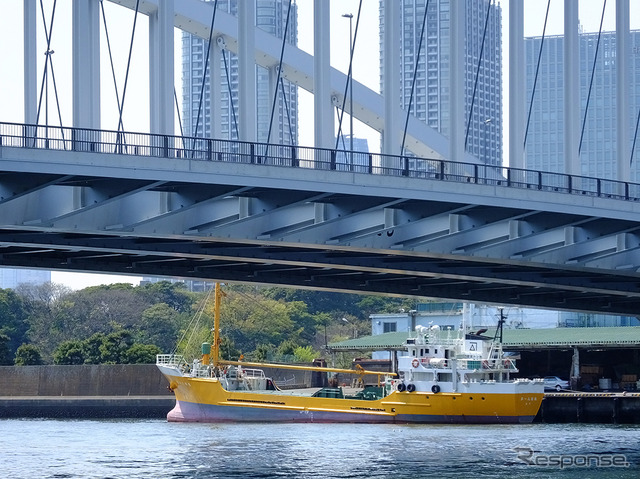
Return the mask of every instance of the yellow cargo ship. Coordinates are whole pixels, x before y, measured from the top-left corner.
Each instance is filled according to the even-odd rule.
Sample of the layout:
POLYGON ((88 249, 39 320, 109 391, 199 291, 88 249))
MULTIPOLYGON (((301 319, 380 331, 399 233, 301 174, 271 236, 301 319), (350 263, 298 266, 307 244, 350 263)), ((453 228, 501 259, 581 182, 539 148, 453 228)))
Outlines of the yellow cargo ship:
MULTIPOLYGON (((180 355, 157 355, 157 366, 167 379, 176 397, 176 407, 168 413, 168 421, 187 422, 275 422, 422 423, 531 423, 540 408, 544 388, 542 380, 515 379, 510 376, 518 371, 513 360, 503 354, 501 343, 494 338, 462 331, 440 331, 438 327, 417 327, 414 335, 408 339, 397 361, 397 373, 390 373, 281 365, 223 361, 218 359, 218 316, 217 312, 213 348, 205 343, 202 358, 188 364, 180 355), (378 375, 378 384, 347 391, 340 387, 311 388, 280 390, 260 367, 272 367, 344 373, 378 375)), ((215 303, 219 304, 219 292, 215 303)))

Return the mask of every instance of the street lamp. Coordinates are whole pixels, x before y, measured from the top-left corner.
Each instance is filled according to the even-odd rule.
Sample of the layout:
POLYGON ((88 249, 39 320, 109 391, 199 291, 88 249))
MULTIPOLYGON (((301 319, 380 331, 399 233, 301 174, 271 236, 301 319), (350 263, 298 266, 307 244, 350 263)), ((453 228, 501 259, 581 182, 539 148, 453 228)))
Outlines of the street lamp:
POLYGON ((344 322, 353 326, 353 339, 356 339, 357 335, 357 329, 355 324, 351 323, 348 319, 343 317, 341 320, 344 322))
POLYGON ((349 62, 350 68, 348 80, 349 84, 350 94, 350 151, 351 149, 350 158, 350 169, 353 170, 353 90, 352 85, 353 71, 352 67, 353 47, 352 24, 353 15, 350 13, 348 13, 341 16, 349 19, 350 34, 349 41, 349 62))

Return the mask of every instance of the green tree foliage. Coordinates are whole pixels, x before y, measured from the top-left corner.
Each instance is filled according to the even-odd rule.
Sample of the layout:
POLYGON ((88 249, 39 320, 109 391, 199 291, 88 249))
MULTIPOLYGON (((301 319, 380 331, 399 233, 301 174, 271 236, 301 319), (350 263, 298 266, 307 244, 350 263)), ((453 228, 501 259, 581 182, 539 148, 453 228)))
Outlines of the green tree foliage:
POLYGON ((54 350, 53 357, 54 363, 60 365, 79 365, 85 363, 85 346, 83 341, 75 340, 69 340, 61 343, 55 351, 54 350))
POLYGON ((15 359, 15 365, 17 366, 38 365, 43 364, 42 357, 40 351, 36 345, 30 344, 23 344, 17 348, 15 359))
POLYGON ((9 357, 13 357, 19 345, 27 342, 27 332, 29 327, 23 301, 20 296, 10 289, 0 289, 0 333, 5 334, 8 339, 7 345, 9 357))
POLYGON ((119 331, 110 334, 96 333, 86 340, 82 341, 74 340, 62 342, 54 352, 53 356, 55 364, 126 364, 155 363, 156 355, 162 353, 157 345, 134 343, 130 331, 119 331))
POLYGON ((125 351, 122 357, 123 362, 127 364, 152 364, 156 362, 156 355, 162 353, 161 349, 157 346, 150 344, 133 344, 129 349, 125 351))
POLYGON ((10 342, 11 340, 8 335, 4 334, 5 333, 0 333, 0 366, 12 365, 13 361, 10 348, 10 342))
POLYGON ((139 342, 153 344, 157 345, 162 351, 169 352, 174 348, 180 327, 188 323, 188 316, 184 313, 180 313, 165 303, 157 303, 142 311, 141 320, 139 326, 139 333, 135 336, 139 342))
POLYGON ((184 283, 180 282, 174 283, 167 281, 163 281, 155 283, 150 283, 140 287, 140 292, 151 304, 163 303, 176 312, 181 313, 190 313, 194 300, 194 295, 186 290, 184 283))

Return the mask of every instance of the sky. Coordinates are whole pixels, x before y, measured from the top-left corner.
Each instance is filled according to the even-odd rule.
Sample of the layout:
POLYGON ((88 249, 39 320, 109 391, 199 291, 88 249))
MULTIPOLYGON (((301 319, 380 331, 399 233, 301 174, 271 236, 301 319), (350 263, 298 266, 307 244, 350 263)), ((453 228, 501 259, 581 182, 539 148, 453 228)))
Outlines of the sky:
MULTIPOLYGON (((0 110, 0 122, 23 122, 22 0, 0 0, 0 110)), ((144 15, 140 15, 137 22, 123 114, 123 123, 126 130, 144 132, 149 130, 148 67, 148 21, 144 15)), ((51 41, 51 46, 56 86, 60 100, 62 124, 71 125, 71 0, 61 0, 57 2, 51 41)), ((355 43, 353 73, 354 79, 379 92, 379 46, 378 0, 363 0, 358 35, 355 43)), ((114 68, 120 96, 122 95, 134 17, 133 12, 105 1, 104 5, 111 46, 115 61, 114 68)), ((353 14, 353 30, 356 26, 359 0, 331 0, 331 66, 347 73, 349 60, 349 19, 341 16, 347 13, 353 14)), ((101 70, 102 128, 117 129, 118 112, 111 70, 101 17, 101 70)), ((97 284, 126 281, 137 283, 140 278, 105 275, 54 272, 51 280, 76 288, 97 284)), ((297 0, 299 48, 313 53, 313 0, 297 0)), ((300 133, 299 143, 303 145, 313 145, 313 97, 300 88, 299 99, 300 133)), ((525 0, 525 36, 542 36, 547 1, 543 0, 525 0)), ((585 32, 598 32, 604 0, 580 0, 580 20, 585 32)), ((508 22, 509 2, 502 0, 503 20, 503 93, 504 113, 508 112, 508 64, 508 22)), ((551 0, 547 35, 563 34, 563 0, 551 0)), ((379 151, 379 134, 355 119, 354 124, 354 136, 367 138, 371 151, 379 151)), ((42 29, 42 18, 38 7, 38 23, 39 33, 38 48, 39 89, 43 71, 46 46, 42 29)), ((610 31, 615 29, 615 0, 607 2, 603 28, 610 31)), ((52 77, 49 76, 49 124, 59 124, 54 98, 52 77)), ((176 32, 176 90, 180 92, 181 72, 180 33, 176 32)), ((631 0, 631 29, 640 29, 640 0, 631 0)), ((47 22, 51 15, 53 0, 44 0, 47 22)), ((348 117, 345 116, 343 131, 348 134, 348 117)), ((508 131, 504 130, 503 137, 508 142, 508 131)), ((41 121, 46 117, 44 106, 41 121)), ((504 144, 504 152, 508 151, 508 144, 504 144)))

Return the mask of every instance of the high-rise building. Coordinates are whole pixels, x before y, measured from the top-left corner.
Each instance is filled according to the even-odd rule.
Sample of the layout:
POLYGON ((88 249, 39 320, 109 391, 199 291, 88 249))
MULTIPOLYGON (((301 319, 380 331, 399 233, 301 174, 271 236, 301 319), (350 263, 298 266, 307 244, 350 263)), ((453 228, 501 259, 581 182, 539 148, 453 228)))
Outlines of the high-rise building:
MULTIPOLYGON (((408 109, 411 97, 412 83, 415 70, 416 79, 410 113, 442 134, 448 137, 450 102, 449 92, 450 26, 450 0, 397 0, 398 8, 402 8, 401 19, 400 82, 402 90, 399 96, 402 108, 408 109), (422 45, 416 71, 416 58, 418 54, 426 2, 428 7, 422 45)), ((465 55, 464 78, 466 113, 465 118, 466 150, 487 163, 499 166, 502 162, 502 97, 501 6, 489 0, 465 0, 465 55)), ((380 0, 380 60, 382 65, 385 53, 383 48, 384 14, 384 0, 380 0)))
MULTIPOLYGON (((598 46, 598 33, 583 33, 579 34, 580 89, 582 144, 580 148, 580 175, 607 179, 617 179, 616 102, 616 40, 614 32, 602 32, 598 46), (585 118, 585 108, 589 97, 589 106, 585 118), (588 94, 590 82, 592 86, 590 98, 588 94), (597 48, 598 57, 593 68, 597 48)), ((531 104, 531 111, 525 149, 525 165, 527 169, 565 173, 564 146, 564 36, 548 36, 525 38, 525 52, 527 113, 531 104), (535 82, 535 94, 531 103, 536 69, 539 76, 535 82), (540 56, 541 43, 543 48, 540 56)), ((629 108, 629 139, 633 141, 640 98, 640 44, 640 31, 631 31, 632 54, 629 60, 631 96, 628 100, 629 108)), ((560 312, 559 324, 563 326, 620 326, 638 324, 635 318, 578 313, 560 312)), ((637 153, 631 165, 630 180, 636 182, 640 180, 637 153)))
MULTIPOLYGON (((609 179, 617 179, 616 106, 616 41, 615 32, 603 32, 598 43, 598 33, 581 33, 579 39, 581 126, 584 122, 580 152, 581 175, 609 179), (589 103, 585 121, 585 108, 589 96, 589 103), (593 70, 596 48, 598 56, 593 70), (592 84, 590 96, 588 88, 592 84)), ((526 38, 525 47, 527 110, 532 105, 525 150, 525 166, 530 169, 564 173, 564 36, 547 36, 526 38), (543 46, 533 102, 531 100, 541 43, 543 46)), ((631 43, 632 55, 628 58, 630 72, 629 125, 629 139, 633 142, 640 98, 640 30, 631 31, 631 43)), ((640 182, 637 154, 631 164, 631 181, 640 182)))
POLYGON ((46 283, 51 281, 51 271, 43 270, 22 269, 0 268, 0 288, 5 289, 14 289, 22 283, 37 285, 46 283))
MULTIPOLYGON (((221 105, 213 105, 214 113, 210 111, 208 95, 211 69, 209 64, 205 80, 204 98, 198 120, 198 114, 208 41, 185 33, 182 42, 183 68, 182 72, 183 88, 183 112, 184 132, 186 136, 195 136, 197 124, 198 136, 211 137, 212 121, 221 123, 221 139, 238 140, 237 122, 238 112, 238 63, 236 55, 224 50, 221 62, 221 76, 215 81, 221 92, 221 105)), ((298 97, 297 86, 283 79, 278 86, 277 100, 273 123, 271 130, 270 142, 278 144, 298 144, 298 97)), ((284 37, 289 5, 289 0, 256 0, 256 26, 281 39, 284 37)), ((271 118, 273 92, 270 87, 269 70, 256 66, 257 86, 256 98, 257 104, 257 142, 267 142, 271 118)), ((297 46, 297 5, 292 2, 289 14, 289 24, 286 30, 287 43, 297 46)), ((238 0, 218 0, 217 9, 238 16, 238 0)), ((215 43, 210 48, 219 48, 215 43)))

